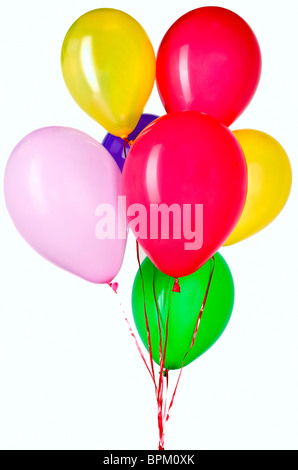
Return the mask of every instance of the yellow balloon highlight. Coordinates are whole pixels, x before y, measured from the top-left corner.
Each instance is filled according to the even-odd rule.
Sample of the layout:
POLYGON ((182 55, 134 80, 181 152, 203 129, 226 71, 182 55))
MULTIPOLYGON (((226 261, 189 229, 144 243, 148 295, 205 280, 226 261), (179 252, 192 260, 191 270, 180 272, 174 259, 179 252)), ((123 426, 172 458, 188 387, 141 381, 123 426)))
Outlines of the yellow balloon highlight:
POLYGON ((239 130, 233 131, 243 150, 246 159, 248 171, 248 188, 247 197, 243 212, 234 230, 223 246, 228 246, 234 244, 255 234, 264 228, 276 218, 285 205, 290 193, 292 181, 292 174, 290 162, 286 153, 282 146, 272 137, 264 132, 248 129, 239 130))
POLYGON ((61 53, 62 74, 69 91, 76 102, 85 112, 112 134, 124 138, 135 128, 153 88, 155 77, 156 64, 154 51, 151 43, 146 33, 139 23, 129 15, 119 10, 104 8, 88 12, 75 21, 67 33, 64 40, 61 53))

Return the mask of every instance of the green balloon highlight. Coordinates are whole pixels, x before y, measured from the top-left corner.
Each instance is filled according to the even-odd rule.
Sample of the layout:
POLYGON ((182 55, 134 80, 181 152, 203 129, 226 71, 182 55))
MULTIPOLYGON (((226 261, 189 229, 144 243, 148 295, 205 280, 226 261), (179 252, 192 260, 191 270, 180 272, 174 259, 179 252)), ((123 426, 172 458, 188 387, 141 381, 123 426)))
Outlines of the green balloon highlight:
MULTIPOLYGON (((144 280, 145 302, 151 340, 153 360, 159 365, 160 334, 159 330, 157 306, 159 313, 163 351, 165 342, 167 318, 168 318, 168 335, 165 360, 165 370, 180 369, 185 355, 190 349, 197 321, 206 292, 213 265, 212 259, 205 263, 199 270, 188 276, 179 278, 181 292, 172 292, 175 279, 158 270, 147 257, 141 265, 141 272, 144 280)), ((216 253, 214 257, 214 270, 204 310, 194 344, 184 361, 184 366, 195 360, 212 346, 225 330, 231 316, 234 302, 234 287, 232 275, 226 262, 220 254, 216 253)), ((149 351, 144 306, 144 300, 142 280, 139 270, 134 281, 132 293, 132 307, 135 324, 139 334, 145 346, 149 351)))

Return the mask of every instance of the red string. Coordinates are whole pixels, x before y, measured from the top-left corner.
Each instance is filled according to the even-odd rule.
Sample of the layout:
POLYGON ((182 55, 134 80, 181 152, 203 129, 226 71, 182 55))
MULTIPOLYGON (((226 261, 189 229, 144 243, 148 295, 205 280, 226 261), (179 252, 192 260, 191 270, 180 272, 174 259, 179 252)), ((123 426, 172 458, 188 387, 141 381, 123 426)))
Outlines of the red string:
POLYGON ((155 303, 156 308, 157 312, 158 322, 159 334, 160 338, 159 345, 159 355, 160 365, 162 361, 163 352, 162 351, 162 340, 161 329, 160 318, 160 314, 158 305, 156 297, 155 288, 155 279, 156 271, 154 268, 153 283, 153 292, 155 303))
POLYGON ((166 401, 167 387, 166 385, 165 399, 164 398, 164 384, 163 380, 165 371, 166 380, 168 385, 168 371, 164 369, 168 336, 168 326, 170 309, 173 293, 172 293, 168 310, 166 325, 165 342, 164 347, 164 351, 162 351, 162 336, 160 322, 160 314, 156 296, 155 287, 155 279, 156 269, 153 276, 153 292, 158 319, 159 332, 160 338, 160 362, 159 381, 157 393, 158 422, 159 434, 159 450, 164 450, 164 424, 166 401), (163 400, 165 400, 165 404, 163 405, 163 400))
MULTIPOLYGON (((163 424, 163 412, 162 403, 163 389, 163 385, 162 370, 160 370, 160 374, 159 379, 157 394, 156 393, 157 405, 159 436, 160 442, 164 439, 163 424)), ((159 337, 159 359, 160 369, 162 362, 163 358, 162 343, 162 337, 160 319, 160 314, 155 291, 155 285, 154 281, 155 281, 156 270, 154 268, 153 283, 153 292, 158 319, 159 337)))
POLYGON ((128 140, 128 138, 123 138, 124 144, 124 155, 126 160, 127 156, 127 147, 125 146, 129 145, 129 147, 131 147, 134 141, 132 140, 128 140))
POLYGON ((166 386, 165 392, 165 396, 164 411, 163 418, 165 421, 166 413, 167 397, 167 396, 169 381, 168 371, 169 372, 166 368, 165 370, 166 386))
MULTIPOLYGON (((155 380, 144 356, 140 346, 134 333, 127 317, 123 306, 121 301, 119 301, 122 311, 124 315, 124 319, 126 322, 128 326, 130 333, 134 340, 137 348, 144 363, 154 383, 155 383, 155 380)), ((111 287, 114 293, 118 294, 117 290, 118 286, 118 283, 109 283, 108 285, 111 287)))
POLYGON ((136 241, 137 257, 142 284, 143 295, 144 309, 145 318, 147 333, 149 351, 151 368, 152 372, 152 375, 154 382, 156 393, 157 391, 157 387, 155 379, 155 375, 154 368, 152 351, 151 338, 149 325, 147 313, 146 309, 145 292, 145 288, 144 281, 142 273, 140 260, 139 251, 139 246, 138 241, 136 241))
MULTIPOLYGON (((167 317, 164 349, 162 352, 162 334, 160 320, 160 313, 155 290, 155 270, 153 277, 153 294, 157 313, 159 334, 159 358, 160 366, 158 386, 155 385, 158 415, 159 441, 159 450, 164 450, 164 428, 169 419, 169 414, 173 405, 183 368, 185 359, 193 347, 197 334, 209 291, 215 265, 215 259, 212 257, 213 262, 204 298, 202 304, 195 327, 190 347, 184 356, 179 374, 168 409, 166 401, 168 388, 168 370, 164 368, 168 336, 168 327, 170 308, 172 297, 174 292, 180 292, 180 288, 178 279, 175 279, 168 310, 167 317), (166 379, 166 386, 164 389, 164 372, 166 379)), ((139 247, 138 242, 136 242, 137 250, 137 255, 140 273, 142 281, 144 300, 144 309, 149 346, 150 359, 152 370, 154 371, 151 340, 149 342, 150 332, 146 308, 144 280, 142 275, 139 254, 139 247)))
POLYGON ((126 160, 127 157, 127 151, 126 146, 128 143, 128 139, 126 138, 122 139, 124 140, 124 150, 123 148, 124 152, 124 156, 126 160))
POLYGON ((189 349, 184 356, 181 367, 180 371, 174 391, 172 397, 167 413, 166 419, 164 420, 166 424, 169 418, 169 413, 173 405, 174 400, 182 372, 184 364, 185 359, 191 350, 195 342, 199 326, 205 306, 210 287, 211 282, 214 271, 215 265, 215 260, 213 255, 212 260, 213 262, 211 271, 208 284, 206 290, 206 291, 201 308, 199 314, 196 324, 192 340, 191 345, 189 349))
MULTIPOLYGON (((167 397, 169 382, 169 371, 165 367, 165 362, 168 337, 168 331, 170 308, 174 292, 180 292, 180 287, 176 290, 173 286, 167 314, 164 348, 162 348, 162 331, 160 319, 160 312, 156 295, 155 286, 155 277, 156 271, 154 272, 153 281, 153 292, 158 319, 159 339, 159 361, 160 365, 158 386, 157 387, 155 376, 153 360, 151 337, 145 299, 145 286, 141 268, 138 242, 136 242, 137 256, 142 284, 144 303, 144 310, 149 350, 151 370, 147 362, 122 306, 122 303, 120 302, 124 315, 124 319, 128 325, 131 335, 134 339, 136 346, 145 365, 154 383, 157 403, 159 438, 159 450, 164 450, 164 439, 165 435, 164 431, 165 425, 168 421, 170 411, 173 405, 183 368, 185 359, 193 347, 195 342, 200 323, 207 299, 215 266, 215 259, 212 257, 213 262, 208 283, 203 301, 195 327, 190 347, 184 356, 179 374, 172 396, 170 403, 167 410, 167 397), (164 384, 164 377, 165 379, 165 387, 164 384)), ((108 283, 115 293, 117 293, 118 283, 108 283)), ((174 280, 174 286, 177 285, 177 280, 174 280)))

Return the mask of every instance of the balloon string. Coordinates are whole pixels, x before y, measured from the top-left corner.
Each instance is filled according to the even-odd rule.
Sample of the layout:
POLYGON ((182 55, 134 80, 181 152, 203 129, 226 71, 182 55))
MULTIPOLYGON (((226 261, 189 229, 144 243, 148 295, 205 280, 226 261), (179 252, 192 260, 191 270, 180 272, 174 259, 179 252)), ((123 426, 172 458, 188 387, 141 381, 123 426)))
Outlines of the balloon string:
POLYGON ((150 330, 149 326, 148 317, 146 309, 145 292, 145 287, 141 266, 139 252, 139 244, 137 240, 136 241, 136 245, 137 257, 142 284, 143 295, 144 309, 145 319, 147 332, 148 344, 150 359, 151 368, 153 380, 154 382, 155 388, 156 394, 157 392, 157 387, 155 377, 152 349, 151 338, 150 330))
MULTIPOLYGON (((121 302, 120 303, 127 323, 131 334, 135 341, 135 343, 143 361, 154 383, 157 402, 159 437, 159 450, 164 450, 164 439, 165 435, 164 431, 165 425, 169 419, 170 411, 173 405, 183 368, 185 359, 193 347, 195 342, 200 323, 207 299, 215 266, 215 259, 212 257, 213 262, 208 283, 203 301, 195 327, 190 347, 184 356, 179 374, 172 396, 170 403, 167 410, 167 397, 169 382, 169 371, 164 367, 165 363, 168 335, 168 331, 170 308, 174 292, 179 292, 178 290, 172 289, 167 316, 164 348, 162 351, 162 331, 160 317, 160 312, 156 296, 155 285, 155 272, 153 278, 153 292, 158 319, 159 341, 159 360, 160 366, 158 386, 157 387, 155 376, 153 360, 151 337, 145 299, 145 286, 141 268, 139 252, 139 245, 137 240, 136 242, 137 256, 142 284, 144 303, 144 310, 148 341, 150 359, 151 371, 143 354, 139 344, 126 315, 121 302), (165 387, 164 384, 164 377, 165 379, 165 387)), ((118 283, 109 283, 110 287, 117 293, 118 283)))
POLYGON ((124 156, 126 160, 127 157, 127 150, 126 146, 128 142, 128 139, 124 138, 126 139, 122 139, 124 140, 124 147, 123 152, 124 150, 124 156))
MULTIPOLYGON (((124 315, 124 319, 126 322, 128 326, 130 333, 134 340, 139 353, 151 377, 154 383, 155 383, 154 377, 153 377, 144 355, 139 344, 137 339, 133 331, 124 309, 121 299, 119 302, 121 308, 124 315)), ((113 282, 115 283, 109 283, 108 285, 112 288, 113 292, 117 294, 119 298, 119 295, 117 291, 118 287, 118 283, 113 282)))
MULTIPOLYGON (((142 283, 143 289, 145 318, 148 338, 151 370, 146 360, 135 334, 134 333, 126 314, 121 299, 119 302, 131 335, 135 342, 138 351, 154 383, 158 409, 159 444, 159 450, 164 450, 164 424, 166 413, 166 401, 168 386, 168 370, 164 368, 168 335, 168 325, 170 308, 173 292, 172 292, 168 310, 166 328, 164 349, 162 352, 162 333, 161 328, 160 315, 155 290, 154 279, 153 282, 153 288, 155 303, 157 309, 160 340, 160 374, 158 388, 156 383, 152 352, 151 338, 147 313, 146 311, 144 282, 141 268, 138 241, 137 243, 137 255, 142 283), (164 390, 164 375, 166 379, 166 386, 164 390), (163 395, 165 395, 165 401, 163 405, 163 395)), ((116 282, 107 283, 119 297, 118 288, 118 283, 116 282)))
POLYGON ((123 138, 124 144, 124 155, 126 160, 127 156, 127 144, 130 148, 131 147, 134 141, 132 140, 127 139, 129 138, 123 138))
POLYGON ((165 420, 165 425, 169 419, 169 414, 171 409, 173 405, 174 399, 175 398, 178 386, 181 376, 184 364, 185 359, 191 350, 195 342, 200 323, 207 299, 214 271, 215 265, 215 260, 213 255, 212 259, 213 263, 212 262, 212 267, 208 283, 203 301, 199 314, 194 331, 190 348, 189 349, 186 353, 183 358, 181 367, 180 371, 174 391, 172 397, 167 413, 165 420))
POLYGON ((159 334, 160 338, 159 345, 159 355, 160 365, 162 361, 162 354, 163 356, 162 347, 162 336, 161 331, 160 314, 159 309, 156 297, 155 286, 155 282, 156 270, 154 267, 153 284, 153 292, 155 304, 157 312, 158 322, 159 334))
MULTIPOLYGON (((159 435, 159 450, 164 450, 164 423, 166 412, 166 396, 164 405, 164 395, 166 395, 167 389, 167 385, 164 389, 164 373, 166 378, 166 382, 168 385, 168 370, 164 369, 168 336, 168 329, 170 308, 174 290, 172 291, 167 314, 164 349, 162 347, 162 333, 160 312, 156 296, 155 285, 155 281, 156 269, 153 276, 153 292, 158 321, 159 339, 159 363, 160 367, 158 385, 156 383, 155 390, 157 405, 157 412, 159 435)), ((154 374, 154 368, 152 354, 152 349, 150 332, 147 313, 146 310, 145 291, 139 254, 139 245, 137 241, 136 243, 138 264, 139 264, 139 269, 142 281, 144 301, 144 309, 149 347, 150 360, 153 372, 154 374)))
POLYGON ((169 372, 166 368, 165 370, 165 377, 166 381, 165 398, 164 409, 163 418, 165 422, 166 415, 167 401, 167 397, 169 381, 169 372))
POLYGON ((168 372, 166 368, 164 371, 164 368, 168 336, 168 326, 170 307, 173 294, 173 290, 171 297, 167 317, 165 338, 164 351, 162 351, 162 335, 160 321, 160 315, 155 289, 155 277, 156 271, 155 269, 153 279, 153 292, 158 319, 159 332, 160 340, 160 358, 159 365, 160 363, 159 380, 157 394, 156 399, 157 397, 158 420, 159 436, 159 450, 164 450, 164 425, 166 401, 167 388, 168 380, 168 372), (165 398, 164 397, 164 373, 166 377, 166 381, 165 398))

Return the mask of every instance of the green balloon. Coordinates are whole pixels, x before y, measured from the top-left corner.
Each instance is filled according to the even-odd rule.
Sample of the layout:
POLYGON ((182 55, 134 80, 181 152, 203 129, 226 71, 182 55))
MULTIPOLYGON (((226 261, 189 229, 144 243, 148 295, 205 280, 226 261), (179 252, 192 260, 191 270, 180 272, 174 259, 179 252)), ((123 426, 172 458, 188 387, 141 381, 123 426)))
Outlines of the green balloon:
MULTIPOLYGON (((198 318, 206 292, 213 265, 212 258, 207 262, 196 272, 188 276, 179 279, 181 293, 173 292, 174 278, 167 276, 156 268, 147 257, 143 262, 135 278, 132 294, 132 307, 134 319, 138 332, 145 346, 149 351, 144 306, 144 299, 141 272, 144 283, 146 311, 149 325, 153 359, 159 365, 160 336, 156 303, 157 303, 159 312, 162 342, 163 350, 165 342, 167 318, 168 318, 168 336, 164 368, 169 370, 181 368, 183 359, 190 348, 198 318)), ((213 274, 206 302, 194 344, 184 361, 185 366, 200 356, 213 345, 222 334, 228 323, 232 312, 234 301, 234 287, 232 275, 226 262, 220 254, 216 253, 214 257, 215 262, 213 274)))

